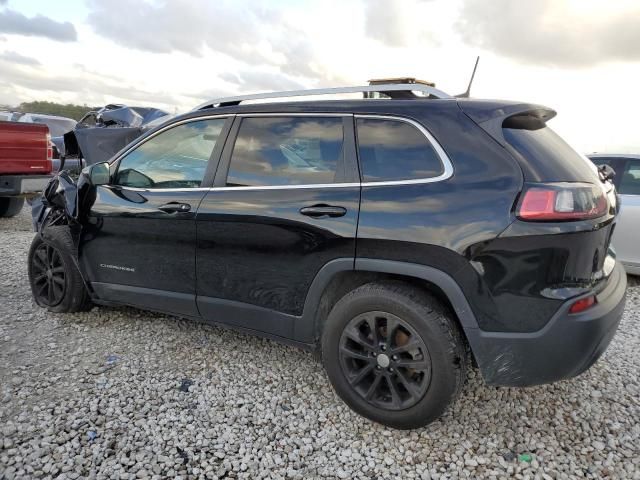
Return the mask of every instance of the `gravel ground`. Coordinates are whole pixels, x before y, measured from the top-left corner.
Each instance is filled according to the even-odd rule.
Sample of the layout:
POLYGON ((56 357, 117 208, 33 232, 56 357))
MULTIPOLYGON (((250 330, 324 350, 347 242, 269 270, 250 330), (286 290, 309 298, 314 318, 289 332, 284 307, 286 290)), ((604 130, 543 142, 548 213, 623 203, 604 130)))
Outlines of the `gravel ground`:
POLYGON ((32 236, 27 209, 14 219, 0 219, 0 257, 2 261, 0 284, 0 478, 91 478, 355 478, 372 479, 403 478, 640 478, 640 341, 640 281, 631 278, 627 308, 618 334, 604 357, 592 369, 577 379, 529 389, 490 388, 484 385, 476 372, 470 372, 465 390, 453 409, 432 426, 414 431, 396 431, 366 421, 350 411, 333 392, 321 367, 308 353, 270 341, 162 315, 125 308, 95 308, 89 313, 65 315, 47 313, 32 303, 25 268, 27 251, 32 236))

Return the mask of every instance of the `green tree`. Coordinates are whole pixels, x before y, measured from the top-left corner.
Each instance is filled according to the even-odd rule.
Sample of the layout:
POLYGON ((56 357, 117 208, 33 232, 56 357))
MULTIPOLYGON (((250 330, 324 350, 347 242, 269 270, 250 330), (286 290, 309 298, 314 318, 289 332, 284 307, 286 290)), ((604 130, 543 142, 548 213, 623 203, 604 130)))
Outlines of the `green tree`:
POLYGON ((86 113, 91 110, 94 110, 100 107, 90 107, 86 105, 62 104, 46 101, 35 101, 31 102, 22 102, 15 110, 25 113, 36 113, 54 115, 66 117, 78 120, 86 113))

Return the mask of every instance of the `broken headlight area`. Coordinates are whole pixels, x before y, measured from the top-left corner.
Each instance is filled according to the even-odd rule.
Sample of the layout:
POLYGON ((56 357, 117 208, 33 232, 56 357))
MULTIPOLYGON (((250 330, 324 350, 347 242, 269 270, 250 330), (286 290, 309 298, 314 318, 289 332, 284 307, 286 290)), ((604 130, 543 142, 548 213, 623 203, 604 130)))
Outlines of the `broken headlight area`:
POLYGON ((95 200, 95 189, 92 185, 86 173, 82 172, 76 182, 66 171, 62 171, 51 179, 40 196, 34 198, 31 204, 32 212, 32 220, 34 231, 41 234, 47 227, 65 225, 70 226, 76 246, 82 222, 95 200))

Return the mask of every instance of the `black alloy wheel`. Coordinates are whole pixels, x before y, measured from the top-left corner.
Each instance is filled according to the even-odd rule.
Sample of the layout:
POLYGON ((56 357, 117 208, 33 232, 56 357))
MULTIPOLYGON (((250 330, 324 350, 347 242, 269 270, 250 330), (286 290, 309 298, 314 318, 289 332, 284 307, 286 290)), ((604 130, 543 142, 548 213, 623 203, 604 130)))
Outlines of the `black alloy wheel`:
POLYGON ((34 295, 39 304, 52 307, 59 304, 64 297, 66 289, 66 277, 65 268, 62 257, 59 251, 49 243, 41 243, 34 252, 33 260, 31 264, 34 289, 34 295))
POLYGON ((383 280, 363 284, 352 290, 337 301, 329 313, 323 327, 321 342, 322 361, 335 392, 358 414, 387 426, 404 429, 418 428, 434 421, 452 404, 460 391, 466 377, 467 358, 465 341, 451 313, 438 299, 425 289, 399 281, 383 280))
POLYGON ((340 339, 339 358, 343 374, 354 390, 367 402, 379 408, 387 410, 403 410, 416 405, 424 396, 430 385, 432 368, 431 360, 426 344, 412 326, 397 316, 388 312, 378 311, 370 311, 358 315, 351 320, 343 331, 340 339))

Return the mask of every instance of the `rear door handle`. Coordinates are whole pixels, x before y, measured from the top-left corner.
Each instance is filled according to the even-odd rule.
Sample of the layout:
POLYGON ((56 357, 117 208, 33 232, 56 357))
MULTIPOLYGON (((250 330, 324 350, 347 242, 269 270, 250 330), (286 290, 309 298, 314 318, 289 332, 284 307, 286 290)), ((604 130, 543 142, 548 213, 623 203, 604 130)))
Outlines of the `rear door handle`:
POLYGON ((185 213, 190 211, 191 207, 189 204, 176 202, 171 202, 158 207, 158 209, 167 213, 185 213))
POLYGON ((314 218, 326 217, 330 217, 334 218, 341 217, 345 215, 347 211, 344 207, 338 206, 333 206, 324 204, 315 205, 301 208, 299 211, 302 215, 308 216, 314 218))

